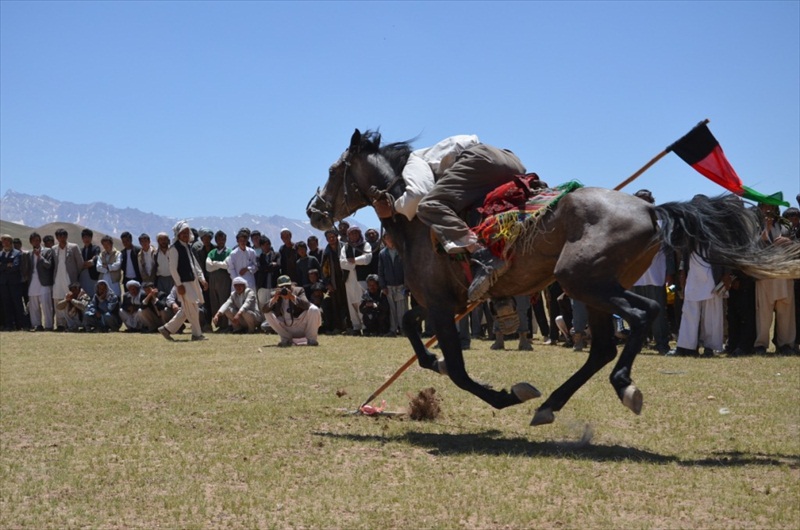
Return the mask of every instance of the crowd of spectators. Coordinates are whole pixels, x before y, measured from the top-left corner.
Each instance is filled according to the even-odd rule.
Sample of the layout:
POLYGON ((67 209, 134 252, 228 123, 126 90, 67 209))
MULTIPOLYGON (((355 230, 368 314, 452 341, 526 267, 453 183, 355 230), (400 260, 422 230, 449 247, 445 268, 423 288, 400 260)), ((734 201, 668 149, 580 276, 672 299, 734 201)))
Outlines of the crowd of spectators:
MULTIPOLYGON (((156 246, 148 234, 141 234, 136 245, 130 232, 121 233, 122 249, 115 248, 113 239, 105 235, 96 246, 89 228, 80 233, 82 245, 69 242, 66 230, 58 229, 53 236, 31 233, 25 250, 20 240, 3 234, 0 257, 0 327, 4 330, 162 333, 169 340, 191 323, 192 339, 204 340, 204 333, 277 333, 282 347, 297 344, 318 345, 318 333, 392 337, 402 334, 402 317, 415 302, 405 283, 402 260, 390 236, 371 228, 364 232, 343 220, 337 229, 325 232, 326 248, 322 249, 316 235, 295 243, 290 229, 281 229, 278 249, 260 231, 240 228, 230 248, 226 232, 191 228, 185 223, 175 227, 173 240, 165 231, 156 235, 156 246)), ((710 266, 698 253, 679 257, 661 251, 633 290, 656 301, 662 309, 651 330, 648 348, 667 355, 763 354, 772 348, 782 354, 798 353, 799 280, 755 280, 739 272, 710 266), (677 347, 670 349, 670 341, 677 338, 677 347)), ((591 341, 584 305, 568 297, 555 282, 540 294, 513 297, 520 320, 518 349, 531 350, 531 337, 539 331, 546 344, 562 344, 580 351, 591 341)), ((763 245, 800 244, 800 210, 763 204, 759 206, 764 222, 762 240, 763 245)), ((459 323, 462 348, 469 348, 472 339, 493 339, 492 349, 503 349, 507 338, 493 320, 491 303, 483 303, 459 323)), ((650 192, 641 189, 636 195, 649 202, 655 202, 650 192)), ((617 328, 619 340, 626 338, 622 320, 617 328)), ((435 334, 435 329, 419 327, 424 336, 435 334)))

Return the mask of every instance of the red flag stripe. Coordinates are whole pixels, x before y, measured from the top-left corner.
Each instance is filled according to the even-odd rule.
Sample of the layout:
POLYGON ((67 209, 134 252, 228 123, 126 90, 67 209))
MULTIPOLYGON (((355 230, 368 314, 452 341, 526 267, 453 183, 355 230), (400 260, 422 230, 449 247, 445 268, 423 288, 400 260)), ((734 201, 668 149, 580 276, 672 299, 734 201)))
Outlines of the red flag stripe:
POLYGON ((713 148, 709 155, 692 165, 694 169, 709 179, 732 192, 741 196, 744 191, 742 182, 732 166, 728 161, 719 145, 713 148))

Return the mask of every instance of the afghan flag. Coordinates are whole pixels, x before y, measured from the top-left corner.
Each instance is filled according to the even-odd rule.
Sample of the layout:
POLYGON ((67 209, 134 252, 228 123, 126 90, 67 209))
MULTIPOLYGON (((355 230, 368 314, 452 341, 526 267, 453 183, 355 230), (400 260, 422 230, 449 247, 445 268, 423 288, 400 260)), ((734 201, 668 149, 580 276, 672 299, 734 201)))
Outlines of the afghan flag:
POLYGON ((666 149, 667 152, 672 151, 697 171, 709 179, 735 194, 760 203, 789 206, 790 205, 775 194, 769 196, 762 194, 743 185, 741 180, 727 159, 720 145, 707 126, 708 120, 701 122, 688 133, 675 142, 666 149))

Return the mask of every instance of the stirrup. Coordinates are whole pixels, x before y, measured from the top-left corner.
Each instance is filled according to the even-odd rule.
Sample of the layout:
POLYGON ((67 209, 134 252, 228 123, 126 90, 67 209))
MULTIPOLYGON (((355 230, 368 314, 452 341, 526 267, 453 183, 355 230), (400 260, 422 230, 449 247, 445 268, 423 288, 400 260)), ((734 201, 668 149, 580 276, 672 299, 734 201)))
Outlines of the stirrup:
POLYGON ((472 254, 470 261, 478 267, 468 290, 468 301, 471 303, 485 299, 490 288, 498 277, 510 267, 509 262, 493 255, 489 249, 485 248, 481 248, 472 254))

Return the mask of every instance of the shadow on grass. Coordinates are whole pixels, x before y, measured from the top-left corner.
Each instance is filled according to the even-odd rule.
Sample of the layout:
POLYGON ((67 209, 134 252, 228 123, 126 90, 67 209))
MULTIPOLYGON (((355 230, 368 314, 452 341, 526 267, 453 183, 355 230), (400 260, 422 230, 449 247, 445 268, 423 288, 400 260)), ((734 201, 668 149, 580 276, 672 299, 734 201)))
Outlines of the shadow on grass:
POLYGON ((751 454, 739 452, 716 452, 705 458, 693 459, 686 459, 673 455, 664 455, 649 451, 626 446, 594 444, 588 441, 533 441, 520 437, 504 438, 499 430, 488 430, 477 433, 447 434, 411 431, 393 436, 373 435, 341 434, 326 432, 314 432, 317 436, 354 441, 354 442, 405 443, 420 447, 427 448, 430 454, 438 456, 469 454, 498 455, 529 457, 548 457, 571 458, 601 462, 612 461, 629 461, 658 464, 667 464, 674 463, 681 466, 733 467, 756 466, 781 466, 800 467, 800 455, 777 455, 751 454))

